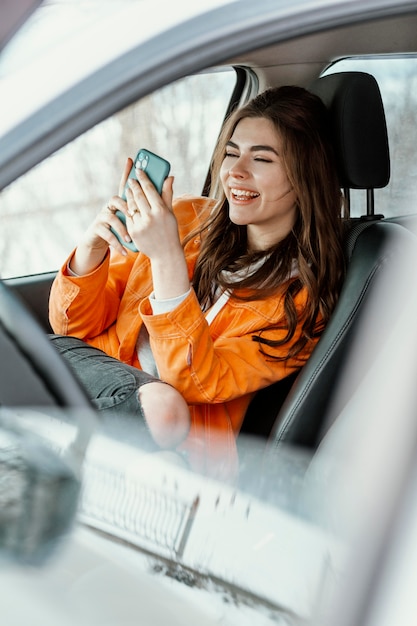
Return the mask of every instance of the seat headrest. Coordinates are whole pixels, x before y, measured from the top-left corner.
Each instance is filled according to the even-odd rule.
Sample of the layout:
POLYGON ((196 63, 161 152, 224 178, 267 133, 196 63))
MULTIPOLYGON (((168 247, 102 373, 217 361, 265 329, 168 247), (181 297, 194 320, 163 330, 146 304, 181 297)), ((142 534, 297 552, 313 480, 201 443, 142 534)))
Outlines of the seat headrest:
POLYGON ((338 164, 341 187, 356 189, 370 189, 386 187, 390 177, 390 162, 387 130, 384 109, 378 84, 372 75, 361 72, 341 72, 324 76, 318 79, 310 86, 310 90, 320 97, 330 112, 336 155, 338 164))

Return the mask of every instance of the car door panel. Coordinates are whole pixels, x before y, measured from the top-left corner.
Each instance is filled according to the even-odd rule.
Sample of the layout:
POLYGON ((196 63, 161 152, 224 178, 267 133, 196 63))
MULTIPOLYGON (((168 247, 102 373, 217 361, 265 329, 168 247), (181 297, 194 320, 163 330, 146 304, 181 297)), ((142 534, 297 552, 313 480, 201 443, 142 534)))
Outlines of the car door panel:
POLYGON ((48 306, 50 289, 56 272, 50 272, 41 274, 8 279, 4 281, 22 301, 34 316, 41 326, 47 332, 51 332, 51 328, 49 324, 48 315, 48 306))

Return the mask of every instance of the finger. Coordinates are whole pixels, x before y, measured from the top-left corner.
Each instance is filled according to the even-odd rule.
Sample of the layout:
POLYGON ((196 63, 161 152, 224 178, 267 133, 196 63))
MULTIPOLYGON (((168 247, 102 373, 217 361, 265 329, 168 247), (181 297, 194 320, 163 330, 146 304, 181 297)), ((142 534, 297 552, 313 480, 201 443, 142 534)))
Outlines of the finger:
POLYGON ((128 189, 126 193, 128 212, 131 217, 135 212, 145 213, 150 210, 150 205, 145 191, 140 183, 134 179, 129 179, 128 184, 128 189))
POLYGON ((116 210, 121 208, 125 201, 117 195, 115 195, 110 198, 104 206, 103 208, 114 212, 116 210))
POLYGON ((128 208, 128 218, 132 219, 136 216, 134 215, 139 215, 140 217, 140 211, 138 207, 137 208, 136 203, 133 203, 129 206, 132 208, 128 208))
MULTIPOLYGON (((110 211, 107 207, 100 221, 101 226, 105 228, 110 239, 105 237, 106 241, 111 245, 118 248, 115 244, 114 236, 122 243, 125 242, 129 243, 132 241, 127 228, 127 221, 126 213, 117 209, 113 211, 114 207, 110 207, 110 211)), ((123 201, 123 208, 125 208, 126 203, 123 201)))
POLYGON ((133 160, 129 157, 126 161, 126 162, 119 185, 119 196, 123 195, 125 185, 133 165, 133 160))
POLYGON ((104 207, 103 211, 113 214, 115 213, 117 209, 113 204, 109 203, 104 207))
MULTIPOLYGON (((136 201, 140 209, 143 213, 154 210, 166 208, 165 203, 158 191, 148 176, 147 173, 142 170, 137 170, 137 174, 139 182, 136 185, 132 184, 131 187, 134 192, 136 201)), ((168 190, 172 184, 168 182, 168 190)), ((168 199, 171 197, 171 192, 169 192, 168 199)), ((130 179, 129 184, 130 186, 130 179)))
POLYGON ((173 188, 174 178, 173 176, 169 176, 164 182, 162 189, 162 193, 161 196, 164 202, 170 210, 172 210, 173 192, 173 188))
POLYGON ((110 224, 104 221, 96 223, 95 230, 95 235, 101 238, 100 239, 123 255, 125 255, 125 250, 122 244, 122 239, 119 233, 116 234, 116 230, 112 231, 111 228, 112 228, 110 224))
POLYGON ((120 211, 126 216, 128 212, 127 207, 127 202, 118 196, 113 196, 103 208, 103 212, 107 215, 116 213, 116 211, 120 211))
MULTIPOLYGON (((137 167, 136 170, 137 178, 139 182, 139 186, 143 192, 147 199, 150 195, 151 198, 153 193, 159 198, 160 196, 154 185, 150 179, 145 171, 137 167)), ((133 188, 136 189, 136 187, 133 188)))

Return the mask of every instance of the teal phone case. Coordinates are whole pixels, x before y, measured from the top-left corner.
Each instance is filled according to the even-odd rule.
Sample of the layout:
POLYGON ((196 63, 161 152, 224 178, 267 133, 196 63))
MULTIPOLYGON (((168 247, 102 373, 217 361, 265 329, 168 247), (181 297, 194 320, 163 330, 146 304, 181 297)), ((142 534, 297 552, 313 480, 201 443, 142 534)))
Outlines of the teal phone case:
MULTIPOLYGON (((137 181, 136 168, 144 170, 160 195, 162 191, 163 184, 170 171, 170 163, 161 157, 146 149, 140 149, 135 158, 133 165, 129 174, 129 178, 133 178, 137 181)), ((116 232, 112 229, 111 229, 121 243, 127 248, 135 252, 138 251, 133 242, 128 243, 122 240, 116 232)), ((120 211, 116 211, 116 215, 126 226, 126 216, 120 211)), ((127 182, 124 191, 121 197, 126 201, 126 196, 127 182)))

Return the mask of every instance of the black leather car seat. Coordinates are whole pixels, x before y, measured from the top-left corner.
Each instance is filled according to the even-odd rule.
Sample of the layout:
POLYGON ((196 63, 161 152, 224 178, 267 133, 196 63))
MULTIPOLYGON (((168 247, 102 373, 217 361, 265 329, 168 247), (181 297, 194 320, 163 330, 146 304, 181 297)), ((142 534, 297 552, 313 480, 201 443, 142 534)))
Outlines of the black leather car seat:
POLYGON ((325 431, 341 411, 375 359, 387 333, 394 323, 403 306, 403 283, 401 277, 407 269, 407 258, 415 258, 413 253, 417 248, 417 238, 409 231, 398 224, 376 221, 356 235, 344 285, 337 306, 327 327, 308 362, 301 371, 276 418, 269 441, 270 445, 277 447, 283 442, 315 449, 325 431), (367 350, 342 395, 337 384, 342 381, 344 367, 369 302, 381 281, 384 281, 384 287, 387 297, 380 305, 379 313, 372 330, 367 337, 367 350))
POLYGON ((319 95, 330 110, 341 184, 346 189, 364 189, 367 196, 367 214, 362 218, 348 221, 345 242, 347 262, 347 273, 337 306, 331 319, 308 362, 296 378, 279 382, 257 393, 249 408, 242 432, 265 435, 270 430, 268 450, 274 450, 285 443, 314 449, 322 438, 325 429, 340 412, 375 357, 384 335, 384 330, 392 321, 401 306, 400 282, 396 279, 403 270, 400 259, 407 250, 415 250, 417 238, 403 227, 383 220, 383 216, 374 214, 373 190, 388 185, 390 173, 389 149, 384 111, 378 85, 371 75, 359 72, 345 72, 320 78, 310 88, 319 95), (384 306, 368 351, 344 395, 334 396, 334 391, 343 374, 343 368, 362 316, 375 284, 382 275, 388 280, 390 296, 384 306))

